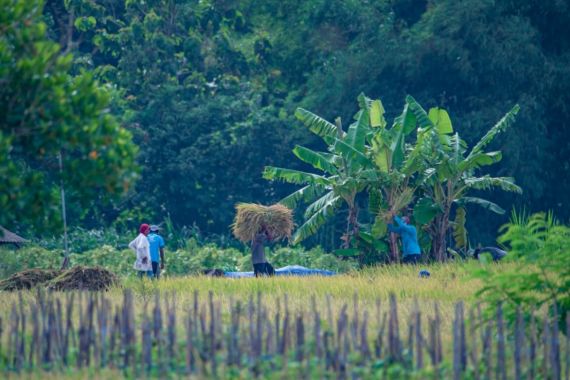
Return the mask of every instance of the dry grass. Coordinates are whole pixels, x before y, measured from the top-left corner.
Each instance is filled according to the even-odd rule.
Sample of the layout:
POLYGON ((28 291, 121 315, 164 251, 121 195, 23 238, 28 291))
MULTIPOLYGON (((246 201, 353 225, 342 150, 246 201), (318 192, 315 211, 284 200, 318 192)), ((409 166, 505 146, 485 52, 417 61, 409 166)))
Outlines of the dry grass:
MULTIPOLYGON (((190 277, 164 278, 158 281, 132 279, 124 282, 123 286, 132 289, 135 295, 136 324, 141 323, 140 314, 146 302, 152 304, 155 291, 165 294, 176 294, 176 307, 180 332, 183 332, 183 316, 191 309, 194 293, 198 292, 201 304, 207 301, 208 292, 212 292, 217 303, 220 303, 224 319, 228 319, 231 299, 245 301, 260 294, 269 314, 274 316, 279 304, 282 311, 285 296, 291 311, 311 311, 313 298, 324 319, 324 326, 328 326, 327 315, 327 299, 329 297, 333 319, 337 316, 343 305, 347 304, 349 316, 353 313, 356 295, 360 315, 366 308, 370 315, 370 335, 375 334, 378 330, 378 321, 381 316, 376 311, 376 299, 381 301, 381 315, 388 311, 388 298, 391 293, 396 294, 398 301, 398 310, 403 335, 408 320, 417 301, 424 317, 434 317, 434 303, 439 304, 442 320, 442 337, 446 351, 451 351, 451 332, 454 302, 461 300, 465 301, 468 308, 476 303, 475 292, 481 285, 480 281, 469 277, 469 266, 459 264, 425 266, 431 273, 431 278, 417 278, 420 267, 402 266, 381 267, 333 277, 289 277, 230 279, 200 276, 190 277)), ((7 307, 0 308, 0 318, 5 321, 10 321, 11 304, 18 302, 18 292, 0 292, 0 302, 7 307)), ((123 302, 123 288, 113 287, 105 294, 111 301, 113 308, 123 302)), ((35 298, 35 291, 23 291, 22 295, 25 300, 35 298)), ((113 376, 112 371, 102 371, 96 378, 108 378, 113 376)), ((509 264, 496 265, 496 270, 504 270, 509 264)), ((70 372, 69 378, 82 375, 78 372, 70 372)), ((7 335, 3 334, 1 343, 6 344, 7 335)), ((56 293, 58 297, 67 297, 66 293, 56 293)), ((36 378, 38 374, 30 373, 28 378, 36 378)), ((83 303, 76 293, 76 302, 83 303)))
POLYGON ((266 227, 274 240, 290 239, 294 224, 293 223, 292 210, 282 205, 278 204, 270 206, 265 206, 257 204, 240 203, 236 205, 236 216, 232 228, 234 236, 242 242, 247 242, 252 240, 256 233, 260 231, 263 226, 266 227))

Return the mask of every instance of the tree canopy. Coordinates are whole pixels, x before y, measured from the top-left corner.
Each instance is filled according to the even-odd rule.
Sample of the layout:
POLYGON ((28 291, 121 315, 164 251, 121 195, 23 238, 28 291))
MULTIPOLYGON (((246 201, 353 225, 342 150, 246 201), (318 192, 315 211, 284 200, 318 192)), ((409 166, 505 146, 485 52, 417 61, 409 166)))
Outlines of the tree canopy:
POLYGON ((46 24, 42 22, 41 1, 1 1, 0 6, 0 173, 2 179, 0 186, 0 224, 28 223, 42 229, 58 230, 60 217, 59 187, 62 182, 67 189, 72 205, 87 209, 98 201, 107 199, 126 190, 133 182, 136 147, 132 142, 131 134, 121 127, 108 111, 110 94, 87 72, 72 76, 73 56, 61 50, 60 46, 46 37, 46 24), (59 168, 60 158, 62 162, 62 173, 59 168))

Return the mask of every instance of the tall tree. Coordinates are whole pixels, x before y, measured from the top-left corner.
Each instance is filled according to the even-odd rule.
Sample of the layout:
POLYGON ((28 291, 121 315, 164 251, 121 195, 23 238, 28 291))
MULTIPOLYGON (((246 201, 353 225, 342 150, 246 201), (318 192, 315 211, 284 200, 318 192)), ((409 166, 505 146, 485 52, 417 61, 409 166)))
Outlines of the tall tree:
POLYGON ((109 95, 87 72, 76 76, 69 75, 73 58, 70 54, 62 53, 59 45, 46 38, 46 25, 41 21, 43 2, 39 0, 19 1, 1 0, 0 6, 0 176, 3 180, 0 184, 0 224, 25 226, 29 225, 48 230, 59 230, 61 217, 58 191, 61 180, 68 191, 70 203, 76 207, 88 208, 99 200, 99 196, 104 192, 106 199, 124 192, 131 186, 135 177, 134 161, 136 150, 130 134, 118 124, 115 118, 108 113, 109 95), (58 169, 58 156, 62 156, 63 168, 61 174, 58 169))

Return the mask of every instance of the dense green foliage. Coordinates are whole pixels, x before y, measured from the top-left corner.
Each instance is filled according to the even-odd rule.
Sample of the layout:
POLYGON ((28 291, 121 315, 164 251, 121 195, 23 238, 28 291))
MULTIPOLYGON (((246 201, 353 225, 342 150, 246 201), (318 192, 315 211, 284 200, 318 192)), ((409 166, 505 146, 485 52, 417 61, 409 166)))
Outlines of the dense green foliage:
POLYGON ((561 326, 565 326, 566 316, 570 311, 570 255, 568 251, 570 244, 570 227, 563 225, 556 221, 552 214, 540 213, 531 215, 513 213, 512 221, 501 228, 502 232, 498 240, 509 249, 508 260, 512 260, 514 266, 505 271, 497 272, 485 265, 476 272, 476 276, 484 281, 484 285, 478 294, 493 305, 503 301, 512 315, 518 306, 527 313, 553 304, 557 304, 557 313, 561 326))
MULTIPOLYGON (((567 3, 553 0, 493 1, 441 1, 379 0, 370 2, 277 0, 262 1, 133 0, 97 2, 92 0, 46 0, 44 14, 48 35, 74 56, 72 71, 81 77, 89 73, 112 89, 110 111, 132 132, 140 151, 141 179, 127 199, 110 206, 99 205, 88 209, 72 207, 71 223, 89 228, 102 223, 112 224, 118 217, 124 227, 131 227, 144 218, 165 219, 169 214, 177 225, 197 226, 204 234, 227 234, 236 201, 270 203, 291 192, 292 187, 281 184, 270 185, 260 177, 265 165, 292 167, 290 149, 297 144, 320 150, 323 144, 302 129, 293 114, 299 105, 329 120, 349 120, 356 110, 353 99, 361 92, 382 100, 391 121, 408 93, 426 107, 445 107, 454 121, 454 128, 470 145, 515 102, 521 105, 517 126, 493 143, 507 158, 490 173, 502 177, 515 177, 524 191, 522 196, 491 195, 490 199, 508 209, 512 203, 532 205, 532 209, 552 209, 563 219, 570 217, 570 207, 565 200, 570 188, 568 158, 570 58, 569 40, 561 37, 570 33, 570 14, 567 3)), ((505 221, 467 209, 470 240, 491 242, 496 228, 505 221)), ((345 226, 346 214, 328 223, 312 241, 327 245, 327 249, 338 248, 345 226)), ((6 226, 16 229, 26 226, 22 219, 6 226)), ((306 170, 299 163, 293 169, 306 170)))
MULTIPOLYGON (((225 271, 252 271, 251 258, 251 252, 232 248, 220 248, 213 244, 200 245, 192 238, 185 247, 171 251, 166 249, 166 265, 163 275, 170 276, 180 276, 201 274, 206 269, 221 269, 225 271)), ((301 248, 281 247, 276 247, 267 251, 268 260, 277 268, 293 264, 300 265, 310 268, 331 270, 339 272, 347 272, 357 267, 356 262, 349 260, 342 260, 317 248, 306 250, 301 248)), ((0 278, 4 278, 14 273, 27 269, 35 268, 50 269, 59 269, 62 258, 61 250, 52 250, 37 246, 16 250, 0 249, 0 278)), ((123 277, 129 277, 137 275, 133 268, 135 256, 131 249, 126 249, 124 245, 117 247, 109 245, 103 245, 80 253, 71 253, 71 261, 73 265, 101 266, 123 277)))
POLYGON ((82 209, 107 200, 113 195, 127 190, 134 178, 133 165, 136 150, 130 133, 119 126, 115 118, 106 111, 109 105, 109 92, 99 86, 90 73, 70 75, 74 56, 62 50, 58 44, 49 40, 46 35, 46 24, 41 22, 42 14, 38 1, 2 1, 0 3, 0 178, 0 224, 6 225, 23 224, 45 229, 58 230, 60 217, 59 185, 61 180, 68 191, 68 198, 77 215, 83 215, 82 209), (58 157, 63 157, 63 176, 59 173, 58 157))

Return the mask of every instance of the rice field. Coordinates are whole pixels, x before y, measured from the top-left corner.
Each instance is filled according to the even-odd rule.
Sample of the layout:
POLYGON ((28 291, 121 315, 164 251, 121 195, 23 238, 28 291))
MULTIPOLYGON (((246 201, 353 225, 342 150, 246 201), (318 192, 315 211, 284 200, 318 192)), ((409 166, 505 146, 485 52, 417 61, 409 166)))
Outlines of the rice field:
MULTIPOLYGON (((559 334, 557 324, 545 319, 537 336, 534 319, 508 326, 500 307, 489 321, 478 307, 476 292, 482 284, 469 276, 470 267, 463 264, 426 266, 431 273, 429 278, 418 278, 419 267, 401 266, 381 267, 333 277, 289 277, 230 279, 199 276, 152 280, 130 279, 107 292, 46 292, 41 289, 21 292, 0 292, 0 301, 5 307, 0 308, 0 372, 12 378, 89 378, 100 379, 127 377, 251 378, 396 378, 401 375, 410 378, 482 378, 496 370, 497 374, 536 373, 559 375, 569 367, 570 340, 559 334), (527 351, 536 356, 525 357, 527 351)), ((504 270, 507 264, 495 266, 495 270, 504 270)))

